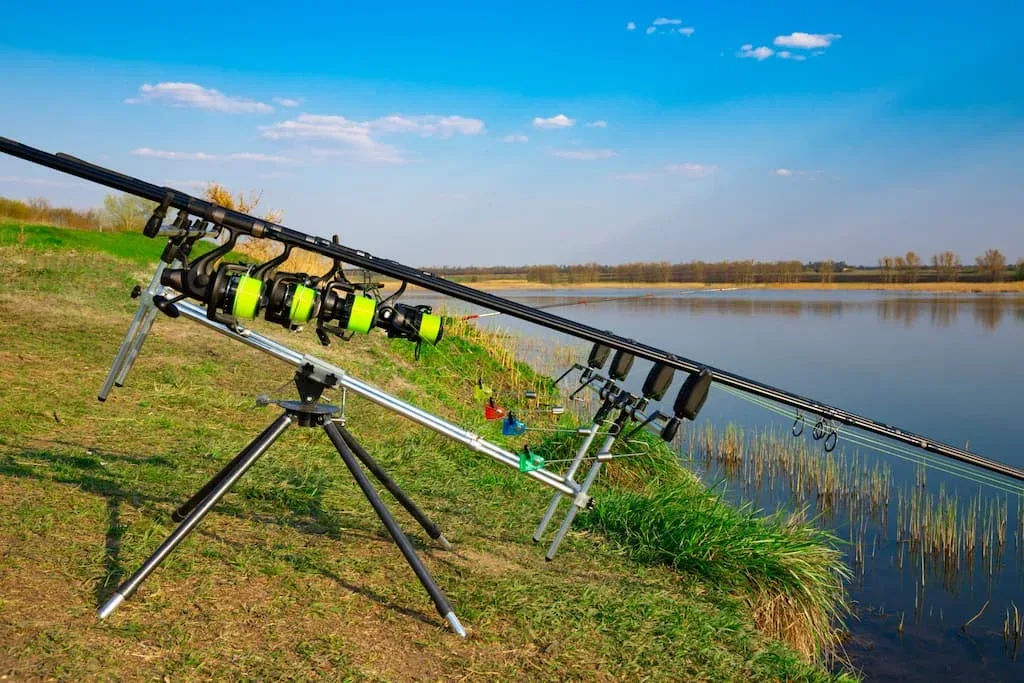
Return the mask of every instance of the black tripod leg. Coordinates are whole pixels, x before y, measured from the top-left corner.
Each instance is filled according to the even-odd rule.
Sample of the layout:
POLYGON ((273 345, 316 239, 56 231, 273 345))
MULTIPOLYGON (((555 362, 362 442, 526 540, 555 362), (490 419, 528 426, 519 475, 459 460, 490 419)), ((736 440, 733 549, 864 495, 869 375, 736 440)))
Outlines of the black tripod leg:
POLYGON ((354 454, 375 477, 397 500, 421 526, 432 539, 439 541, 444 548, 450 550, 451 546, 439 528, 411 499, 390 477, 387 473, 344 426, 338 426, 338 430, 344 440, 354 454))
POLYGON ((185 519, 188 514, 204 500, 209 496, 210 492, 244 460, 249 456, 252 445, 251 443, 237 455, 185 503, 172 513, 171 519, 176 522, 180 522, 185 519))
POLYGON ((98 611, 99 619, 106 619, 124 600, 132 595, 139 586, 195 527, 261 455, 267 451, 270 447, 292 423, 293 418, 286 414, 282 414, 251 443, 243 451, 245 457, 239 461, 237 467, 222 477, 205 498, 188 514, 186 518, 130 578, 119 586, 113 595, 98 611))
POLYGON ((434 603, 439 614, 448 621, 454 631, 463 638, 467 636, 446 597, 420 559, 413 546, 398 525, 363 471, 338 428, 333 422, 327 422, 324 426, 325 430, 351 474, 383 523, 434 603))

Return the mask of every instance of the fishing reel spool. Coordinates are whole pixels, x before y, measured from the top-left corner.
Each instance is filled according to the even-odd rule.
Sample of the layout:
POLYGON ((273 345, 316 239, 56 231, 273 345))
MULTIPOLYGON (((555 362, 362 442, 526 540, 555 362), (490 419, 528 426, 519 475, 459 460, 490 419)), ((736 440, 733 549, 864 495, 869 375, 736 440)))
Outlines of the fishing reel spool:
POLYGON ((279 273, 274 275, 267 287, 266 302, 264 316, 269 322, 277 323, 289 330, 300 330, 316 316, 320 297, 309 276, 303 273, 279 273))
POLYGON ((229 325, 235 325, 240 320, 253 320, 262 309, 264 281, 251 275, 251 268, 238 264, 225 264, 218 268, 216 275, 209 283, 206 297, 208 318, 229 325))
POLYGON ((378 305, 376 299, 362 292, 358 292, 348 281, 333 281, 326 285, 321 296, 321 305, 318 315, 317 334, 323 346, 329 344, 328 332, 334 334, 347 341, 356 333, 367 334, 377 323, 378 305), (327 325, 335 320, 337 325, 327 325))

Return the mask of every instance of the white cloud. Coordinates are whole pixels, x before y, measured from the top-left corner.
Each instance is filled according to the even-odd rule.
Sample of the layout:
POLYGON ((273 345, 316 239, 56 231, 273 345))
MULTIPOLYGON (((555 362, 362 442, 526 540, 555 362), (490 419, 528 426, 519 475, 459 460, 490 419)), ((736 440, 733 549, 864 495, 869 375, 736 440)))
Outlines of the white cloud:
POLYGON ((341 143, 347 149, 315 149, 310 152, 318 158, 344 157, 359 161, 369 161, 382 163, 401 164, 408 162, 395 147, 375 140, 369 123, 353 121, 342 116, 301 114, 296 118, 261 127, 263 137, 276 140, 286 139, 310 141, 315 140, 341 143))
POLYGON ((586 124, 585 123, 586 127, 597 128, 607 128, 608 123, 604 120, 595 120, 586 124))
POLYGON ((174 107, 187 107, 227 113, 267 113, 274 110, 271 106, 251 99, 229 96, 214 89, 210 89, 194 83, 172 82, 162 82, 155 85, 147 83, 140 86, 138 96, 124 100, 129 104, 138 104, 154 102, 164 103, 174 107))
POLYGON ((271 163, 298 164, 296 160, 281 156, 246 152, 223 155, 216 155, 203 152, 177 152, 144 147, 132 150, 132 154, 138 156, 178 161, 206 161, 229 160, 249 161, 271 163))
POLYGON ((527 135, 521 134, 510 134, 502 138, 502 141, 506 143, 526 143, 529 139, 527 135))
POLYGON ((271 163, 294 164, 298 163, 296 160, 281 156, 258 153, 232 153, 227 156, 228 159, 271 163))
POLYGON ((416 134, 422 137, 435 136, 444 139, 457 135, 476 135, 484 132, 484 122, 478 119, 454 115, 445 116, 435 115, 408 116, 395 114, 368 121, 354 121, 343 116, 300 114, 296 118, 261 127, 263 137, 270 139, 313 140, 337 142, 344 145, 345 149, 319 149, 311 151, 313 155, 322 158, 343 157, 359 161, 402 164, 408 161, 395 146, 378 141, 375 135, 400 134, 416 134))
POLYGON ((563 114, 559 114, 548 118, 535 117, 532 123, 533 127, 539 129, 555 129, 572 127, 576 123, 575 119, 570 118, 563 114))
POLYGON ((830 46, 834 41, 842 38, 842 34, 827 33, 829 34, 813 34, 802 32, 795 32, 788 35, 775 36, 774 45, 782 47, 805 49, 825 48, 830 46))
POLYGON ((613 158, 617 155, 612 149, 573 149, 571 150, 553 150, 552 155, 560 158, 567 159, 585 161, 589 161, 613 158))
POLYGON ((752 58, 762 62, 772 56, 774 52, 771 48, 764 46, 760 46, 755 48, 750 44, 746 44, 740 47, 740 51, 736 55, 741 58, 752 58))
POLYGON ((715 165, 711 165, 696 163, 683 163, 681 164, 669 164, 664 166, 664 170, 669 174, 682 175, 693 178, 702 178, 714 174, 717 168, 715 165))
POLYGON ((660 17, 653 20, 650 26, 645 29, 646 34, 650 35, 657 32, 674 34, 676 33, 688 37, 692 35, 695 31, 694 27, 682 26, 682 20, 672 18, 660 17))
POLYGON ((690 162, 688 163, 666 164, 658 169, 649 171, 632 172, 616 175, 616 179, 628 181, 642 182, 654 178, 669 176, 682 176, 695 179, 705 178, 715 173, 717 166, 690 162))
POLYGON ((808 176, 806 177, 814 178, 821 175, 822 171, 818 170, 796 170, 785 168, 778 168, 772 170, 769 174, 781 177, 808 176))
POLYGON ((469 135, 476 135, 484 132, 484 123, 481 119, 469 118, 456 115, 447 116, 427 115, 410 117, 396 114, 383 117, 365 123, 371 130, 389 133, 415 133, 425 137, 437 135, 442 138, 448 138, 456 134, 469 135))
POLYGON ((276 97, 271 100, 276 104, 283 107, 290 108, 298 107, 301 103, 301 101, 297 99, 276 97))
POLYGON ((628 31, 632 31, 636 29, 636 25, 633 21, 629 21, 626 26, 626 30, 628 31))
POLYGON ((180 161, 207 161, 216 160, 217 156, 201 152, 179 152, 162 150, 145 147, 132 150, 132 154, 138 156, 180 161))

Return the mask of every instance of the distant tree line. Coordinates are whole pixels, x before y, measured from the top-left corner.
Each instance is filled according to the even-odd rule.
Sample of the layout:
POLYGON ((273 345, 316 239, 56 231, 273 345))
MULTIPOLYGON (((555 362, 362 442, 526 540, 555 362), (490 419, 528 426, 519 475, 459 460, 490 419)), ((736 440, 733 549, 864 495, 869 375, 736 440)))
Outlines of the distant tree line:
MULTIPOLYGON (((908 251, 904 256, 884 256, 878 259, 878 265, 883 282, 917 282, 921 276, 923 267, 920 257, 913 251, 908 251)), ((1018 259, 1016 269, 1008 268, 1007 259, 999 249, 987 249, 984 254, 975 258, 976 267, 975 271, 980 278, 989 281, 1002 281, 1011 275, 1015 279, 1024 279, 1024 258, 1018 259)), ((932 255, 930 273, 935 281, 956 282, 965 270, 959 255, 951 251, 945 251, 932 255)))
POLYGON ((77 210, 73 208, 52 206, 49 201, 43 198, 34 198, 22 201, 0 197, 0 217, 23 222, 32 222, 84 230, 122 230, 139 229, 146 219, 151 213, 155 204, 147 200, 127 194, 112 194, 105 197, 102 209, 77 210))
POLYGON ((679 262, 635 262, 613 265, 595 263, 504 266, 449 266, 431 267, 431 271, 468 280, 523 278, 531 282, 556 285, 594 282, 667 283, 703 283, 766 284, 808 282, 883 282, 956 281, 965 276, 972 281, 983 280, 999 281, 1007 278, 1024 279, 1024 258, 1018 259, 1016 268, 1008 267, 1006 257, 997 249, 990 249, 975 259, 976 267, 963 266, 959 256, 951 251, 936 253, 931 258, 929 266, 913 251, 897 256, 886 256, 878 259, 878 267, 852 266, 844 261, 826 260, 805 263, 797 260, 779 261, 731 260, 713 262, 701 261, 679 262))
MULTIPOLYGON (((433 272, 466 279, 521 278, 543 284, 572 284, 594 282, 663 283, 674 282, 756 284, 850 281, 917 282, 926 276, 928 280, 954 282, 966 276, 973 280, 1001 281, 1008 278, 1024 281, 1024 257, 1017 259, 1015 266, 1010 266, 1005 255, 998 249, 989 249, 975 259, 975 268, 964 266, 959 255, 949 250, 933 254, 928 268, 914 251, 879 258, 877 270, 864 266, 852 266, 843 261, 824 260, 805 263, 797 260, 762 261, 742 260, 671 262, 634 262, 612 265, 595 263, 506 266, 444 266, 429 268, 433 272)), ((0 218, 92 230, 138 230, 155 207, 152 202, 128 194, 112 194, 105 197, 102 209, 79 210, 53 206, 44 198, 35 198, 23 201, 0 197, 0 218)), ((210 201, 245 212, 253 212, 262 197, 258 192, 232 194, 224 186, 210 182, 203 193, 210 201)), ((282 217, 281 211, 271 210, 264 217, 278 223, 282 217)))

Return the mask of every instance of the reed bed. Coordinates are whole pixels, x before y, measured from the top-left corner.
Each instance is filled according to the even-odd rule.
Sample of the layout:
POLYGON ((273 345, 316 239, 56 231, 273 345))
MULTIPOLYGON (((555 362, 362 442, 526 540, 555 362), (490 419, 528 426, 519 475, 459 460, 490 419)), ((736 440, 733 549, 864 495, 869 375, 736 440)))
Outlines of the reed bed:
POLYGON ((937 492, 928 492, 928 468, 918 465, 912 482, 896 487, 888 464, 866 454, 839 452, 825 453, 818 445, 771 428, 750 434, 734 424, 720 430, 709 423, 689 431, 684 444, 692 459, 709 472, 721 474, 740 487, 744 500, 786 500, 796 508, 816 511, 819 525, 844 525, 847 534, 849 563, 860 573, 868 560, 876 554, 880 537, 884 541, 893 528, 896 544, 892 562, 898 569, 912 571, 922 589, 930 576, 952 591, 978 573, 990 580, 1002 570, 1009 539, 1012 534, 1018 570, 1024 567, 1024 498, 1017 496, 1016 518, 1011 517, 1010 497, 981 490, 964 497, 940 484, 937 492), (894 501, 896 508, 894 524, 890 525, 890 506, 894 501))

